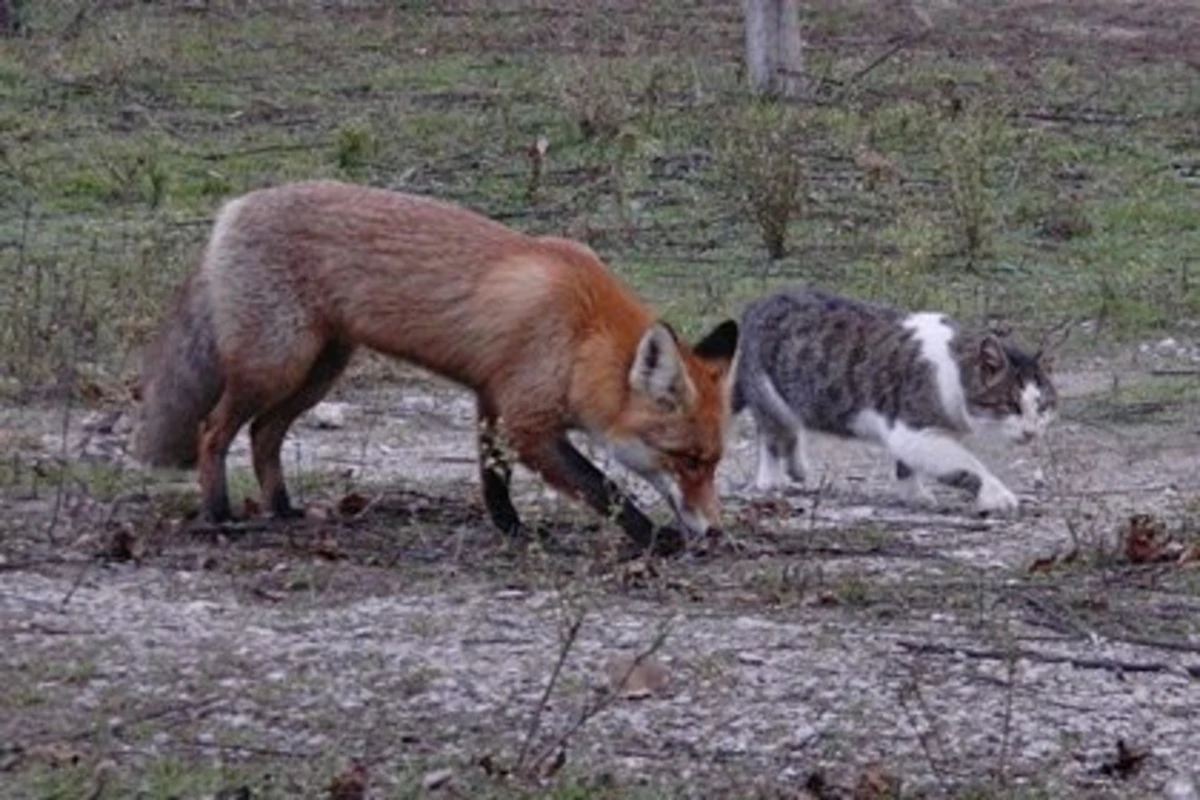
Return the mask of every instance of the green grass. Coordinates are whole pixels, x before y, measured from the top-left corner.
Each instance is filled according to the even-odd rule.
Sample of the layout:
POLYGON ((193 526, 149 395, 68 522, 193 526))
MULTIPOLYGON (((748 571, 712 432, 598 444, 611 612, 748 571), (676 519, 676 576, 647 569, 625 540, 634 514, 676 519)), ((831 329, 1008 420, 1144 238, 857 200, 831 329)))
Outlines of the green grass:
POLYGON ((607 14, 580 3, 561 20, 481 4, 476 13, 440 14, 432 3, 382 4, 354 10, 193 10, 144 3, 93 10, 76 26, 77 6, 63 0, 30 8, 32 36, 0 44, 0 298, 0 373, 27 397, 60 396, 75 385, 67 376, 81 363, 123 378, 181 276, 197 258, 210 216, 224 199, 254 187, 302 178, 334 177, 434 194, 469 205, 531 232, 565 233, 585 240, 682 328, 693 334, 783 281, 806 279, 887 302, 943 308, 970 320, 999 315, 1035 332, 1068 316, 1098 318, 1104 335, 1120 340, 1152 334, 1200 312, 1193 268, 1200 243, 1193 188, 1171 165, 1194 160, 1200 82, 1169 53, 1127 54, 1074 39, 1029 55, 989 39, 993 18, 966 13, 954 26, 955 56, 938 38, 914 45, 850 83, 882 48, 852 46, 837 37, 864 30, 886 42, 891 22, 863 3, 805 5, 805 24, 823 43, 812 53, 812 70, 833 80, 795 147, 806 167, 801 208, 786 225, 786 257, 767 260, 760 232, 739 197, 768 180, 762 170, 721 157, 723 144, 738 134, 749 98, 740 90, 740 20, 728 9, 646 3, 633 13, 607 14), (853 152, 864 141, 895 162, 903 180, 870 190, 853 164, 853 152), (540 135, 550 142, 538 198, 530 203, 525 149, 540 135), (572 26, 575 46, 558 45, 561 26, 572 26), (965 103, 962 115, 947 111, 952 94, 965 103), (702 58, 690 43, 711 44, 702 58))

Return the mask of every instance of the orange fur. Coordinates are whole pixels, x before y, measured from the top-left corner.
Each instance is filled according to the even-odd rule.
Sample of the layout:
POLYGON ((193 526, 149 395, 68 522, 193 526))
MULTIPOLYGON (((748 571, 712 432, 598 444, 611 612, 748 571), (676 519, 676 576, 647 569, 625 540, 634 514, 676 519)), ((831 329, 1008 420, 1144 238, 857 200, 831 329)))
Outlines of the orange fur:
POLYGON ((179 445, 197 437, 200 479, 210 517, 228 517, 224 455, 239 427, 251 421, 254 465, 267 504, 280 514, 290 510, 279 461, 279 449, 290 422, 324 395, 359 345, 414 363, 477 392, 482 420, 481 452, 488 508, 501 528, 519 525, 507 502, 507 472, 503 472, 504 492, 492 484, 496 438, 503 437, 519 458, 557 487, 596 506, 624 502, 607 484, 596 484, 594 467, 579 462, 564 433, 579 428, 602 440, 638 443, 638 471, 656 483, 669 476, 681 492, 676 507, 715 521, 717 508, 712 475, 721 456, 736 328, 729 321, 704 359, 679 342, 663 351, 661 336, 645 351, 648 380, 667 387, 653 398, 630 383, 639 347, 656 325, 654 315, 584 245, 553 237, 532 238, 460 207, 425 198, 333 182, 306 182, 253 192, 231 201, 220 212, 200 268, 190 279, 179 309, 168 320, 145 375, 142 451, 152 463, 184 462, 179 445), (197 383, 220 389, 188 402, 183 394, 197 383))

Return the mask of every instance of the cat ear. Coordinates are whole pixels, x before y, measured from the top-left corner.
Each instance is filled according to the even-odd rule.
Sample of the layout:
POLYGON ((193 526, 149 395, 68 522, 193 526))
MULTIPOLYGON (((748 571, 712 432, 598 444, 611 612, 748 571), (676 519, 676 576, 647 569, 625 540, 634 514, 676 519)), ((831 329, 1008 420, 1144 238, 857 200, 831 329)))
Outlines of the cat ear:
POLYGON ((629 382, 632 389, 651 398, 655 402, 671 408, 688 405, 695 399, 695 389, 686 373, 673 330, 663 322, 657 322, 645 333, 639 343, 629 375, 629 382))
POLYGON ((996 379, 1008 366, 1008 359, 1001 344, 995 336, 989 335, 984 338, 980 344, 979 359, 981 374, 985 381, 989 383, 996 379))
POLYGON ((1047 374, 1052 371, 1054 362, 1054 355, 1040 348, 1033 356, 1033 359, 1038 368, 1047 374))
POLYGON ((699 358, 704 361, 717 364, 723 372, 727 372, 732 364, 737 350, 739 331, 737 323, 733 320, 725 320, 714 329, 694 346, 693 353, 699 358))

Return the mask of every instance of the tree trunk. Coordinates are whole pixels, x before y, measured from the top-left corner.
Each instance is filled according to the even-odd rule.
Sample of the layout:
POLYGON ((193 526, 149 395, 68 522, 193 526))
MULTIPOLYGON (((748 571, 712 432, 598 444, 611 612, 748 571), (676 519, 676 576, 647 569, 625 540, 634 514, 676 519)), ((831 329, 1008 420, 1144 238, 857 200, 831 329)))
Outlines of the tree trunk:
POLYGON ((804 90, 803 67, 803 44, 800 30, 798 0, 744 0, 746 27, 746 55, 749 80, 753 91, 787 97, 799 97, 804 90))
POLYGON ((0 36, 8 37, 14 35, 17 31, 17 15, 12 0, 0 0, 0 36))

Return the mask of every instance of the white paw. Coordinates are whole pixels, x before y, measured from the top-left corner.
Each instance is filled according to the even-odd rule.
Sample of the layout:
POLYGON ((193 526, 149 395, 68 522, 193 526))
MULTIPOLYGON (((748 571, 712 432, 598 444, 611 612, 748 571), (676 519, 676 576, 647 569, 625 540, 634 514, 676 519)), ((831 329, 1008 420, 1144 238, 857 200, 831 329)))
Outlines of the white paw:
POLYGON ((754 488, 760 492, 770 492, 778 489, 786 484, 787 480, 778 462, 774 460, 760 462, 754 482, 754 488))
POLYGON ((788 466, 788 475, 793 482, 800 485, 806 484, 807 480, 807 475, 812 474, 812 468, 810 463, 806 458, 793 456, 790 460, 788 466))
POLYGON ((1019 508, 1019 501, 1015 494, 997 480, 985 481, 977 497, 976 504, 977 510, 981 513, 1011 514, 1019 508))

